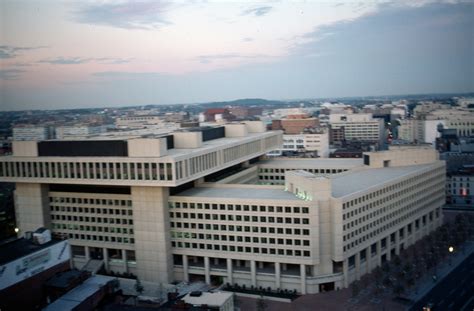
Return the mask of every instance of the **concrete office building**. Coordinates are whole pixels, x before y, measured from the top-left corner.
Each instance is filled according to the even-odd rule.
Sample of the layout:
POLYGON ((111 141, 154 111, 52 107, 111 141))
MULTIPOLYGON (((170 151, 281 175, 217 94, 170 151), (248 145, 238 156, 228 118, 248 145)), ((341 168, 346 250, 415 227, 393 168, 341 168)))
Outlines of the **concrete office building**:
POLYGON ((293 135, 283 135, 283 143, 282 148, 275 150, 267 155, 274 156, 280 156, 287 152, 302 153, 307 153, 315 155, 319 157, 325 158, 329 157, 329 135, 327 131, 322 131, 322 130, 317 133, 308 133, 293 135))
POLYGON ((225 124, 221 127, 180 131, 164 137, 132 138, 125 140, 104 142, 88 141, 68 142, 68 146, 55 142, 19 142, 14 145, 14 156, 0 158, 0 181, 16 182, 16 206, 19 226, 22 232, 41 226, 52 228, 53 232, 67 234, 72 245, 75 265, 84 265, 91 257, 103 260, 106 269, 118 272, 129 271, 148 281, 166 282, 201 279, 208 283, 236 283, 241 285, 296 290, 301 293, 312 293, 344 287, 431 231, 441 223, 440 209, 444 202, 445 172, 444 161, 439 161, 435 150, 427 148, 397 148, 388 151, 364 154, 364 159, 296 159, 259 162, 259 157, 281 145, 281 132, 266 132, 262 122, 225 124), (81 144, 82 148, 74 148, 70 143, 81 144))
POLYGON ((53 138, 50 128, 47 126, 41 126, 25 124, 26 125, 17 125, 13 127, 13 141, 34 141, 45 140, 53 138))
POLYGON ((88 136, 102 133, 107 131, 107 126, 96 126, 84 124, 77 124, 79 125, 65 126, 59 126, 55 128, 56 139, 67 139, 84 138, 88 136))
POLYGON ((343 128, 343 134, 346 141, 356 140, 361 141, 368 141, 382 144, 384 139, 384 123, 383 119, 373 118, 371 113, 366 113, 362 114, 329 114, 329 121, 332 131, 336 130, 337 131, 343 128))

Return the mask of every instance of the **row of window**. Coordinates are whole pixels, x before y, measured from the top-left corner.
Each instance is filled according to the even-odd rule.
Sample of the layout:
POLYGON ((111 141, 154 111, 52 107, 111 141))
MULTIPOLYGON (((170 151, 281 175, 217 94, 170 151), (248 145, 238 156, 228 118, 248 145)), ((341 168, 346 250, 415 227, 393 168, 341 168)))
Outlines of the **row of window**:
POLYGON ((171 243, 173 248, 182 248, 187 249, 206 250, 223 251, 234 252, 252 254, 263 254, 283 256, 308 257, 311 257, 311 252, 307 250, 280 249, 272 248, 257 247, 228 245, 216 244, 193 243, 187 242, 180 242, 172 241, 171 243))
POLYGON ((306 207, 274 206, 254 205, 226 204, 201 203, 191 202, 174 202, 170 201, 168 205, 170 209, 188 209, 186 208, 193 209, 218 210, 223 211, 249 211, 253 212, 286 213, 293 213, 300 214, 298 213, 308 214, 310 208, 306 207))
POLYGON ((306 246, 310 246, 310 240, 306 240, 285 238, 264 237, 252 236, 233 235, 211 234, 198 233, 194 232, 189 232, 171 231, 171 238, 176 240, 181 239, 197 239, 204 240, 223 241, 227 241, 241 243, 251 243, 272 244, 285 245, 306 246))
POLYGON ((173 180, 172 163, 135 163, 121 162, 117 163, 109 162, 0 162, 0 177, 49 178, 84 179, 130 180, 160 180, 164 181, 173 180))
POLYGON ((133 225, 133 220, 131 219, 109 218, 95 217, 82 216, 68 215, 63 215, 51 214, 51 219, 54 221, 64 221, 85 222, 111 224, 133 225))
POLYGON ((126 206, 131 207, 132 205, 132 201, 130 200, 105 199, 93 198, 87 198, 65 197, 56 197, 50 196, 49 198, 49 202, 52 203, 59 203, 63 204, 65 203, 90 205, 98 205, 121 206, 126 206))
POLYGON ((237 215, 217 214, 188 213, 175 212, 177 213, 170 212, 170 217, 180 219, 200 219, 209 220, 232 221, 242 221, 246 222, 267 223, 265 222, 272 223, 299 224, 309 224, 309 219, 307 218, 282 217, 264 216, 237 215))
POLYGON ((131 209, 123 209, 101 208, 87 208, 73 206, 51 205, 50 204, 50 208, 51 212, 61 212, 72 213, 97 214, 104 214, 115 215, 132 216, 133 212, 131 209))
POLYGON ((94 235, 86 234, 72 233, 68 233, 67 235, 69 239, 74 240, 92 241, 101 242, 121 243, 126 244, 134 244, 134 238, 122 237, 110 236, 94 235))
POLYGON ((72 224, 58 223, 52 223, 52 228, 55 229, 61 229, 81 231, 92 232, 99 232, 119 234, 129 235, 133 235, 134 232, 132 228, 110 227, 95 226, 85 225, 72 224))
POLYGON ((257 226, 250 226, 214 224, 210 223, 210 224, 197 223, 179 222, 174 219, 171 219, 170 226, 172 228, 179 228, 201 230, 220 231, 241 232, 245 232, 277 234, 298 235, 303 235, 310 236, 310 229, 290 228, 261 227, 257 226))

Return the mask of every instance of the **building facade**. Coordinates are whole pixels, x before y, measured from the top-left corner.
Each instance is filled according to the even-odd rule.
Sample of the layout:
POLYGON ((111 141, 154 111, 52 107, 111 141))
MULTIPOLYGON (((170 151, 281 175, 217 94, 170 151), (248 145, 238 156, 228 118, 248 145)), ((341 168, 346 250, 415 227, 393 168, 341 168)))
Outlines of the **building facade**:
MULTIPOLYGON (((343 133, 344 140, 349 141, 353 140, 364 141, 368 141, 382 144, 384 140, 384 123, 383 119, 373 118, 371 113, 366 113, 362 114, 329 114, 329 123, 332 130, 338 133, 343 133), (339 130, 343 127, 343 131, 339 130)), ((333 142, 340 137, 333 134, 333 142)))
POLYGON ((50 128, 46 126, 24 125, 20 125, 13 127, 13 141, 36 141, 45 140, 53 138, 50 128))
POLYGON ((321 157, 325 158, 329 157, 329 134, 323 131, 319 133, 309 133, 293 135, 283 135, 283 143, 282 148, 273 151, 268 155, 273 156, 279 156, 283 155, 287 153, 305 153, 313 155, 315 157, 321 157))
POLYGON ((16 202, 17 218, 21 232, 40 226, 52 228, 53 232, 67 235, 73 248, 74 261, 79 267, 92 258, 103 260, 106 269, 118 272, 129 271, 146 281, 162 282, 203 280, 207 283, 225 283, 295 290, 304 294, 346 287, 441 224, 441 207, 444 203, 445 163, 438 160, 436 151, 428 148, 399 148, 383 152, 364 154, 364 159, 294 159, 261 161, 261 156, 282 145, 281 132, 266 132, 262 122, 247 122, 206 129, 175 132, 165 137, 137 138, 112 142, 105 147, 92 141, 73 142, 82 147, 46 142, 18 142, 14 148, 14 156, 0 158, 0 181, 16 182, 16 202))

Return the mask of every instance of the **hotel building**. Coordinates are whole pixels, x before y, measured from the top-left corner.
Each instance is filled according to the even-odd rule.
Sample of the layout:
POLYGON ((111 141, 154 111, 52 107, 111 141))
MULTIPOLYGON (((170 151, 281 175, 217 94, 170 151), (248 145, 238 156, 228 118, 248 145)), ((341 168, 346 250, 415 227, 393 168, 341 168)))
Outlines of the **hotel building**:
POLYGON ((160 282, 203 280, 207 283, 228 283, 266 288, 295 290, 304 294, 346 287, 352 282, 412 244, 441 224, 441 208, 445 199, 445 166, 434 149, 401 147, 387 151, 364 154, 364 159, 305 159, 263 160, 264 155, 282 145, 282 133, 278 131, 267 132, 262 122, 254 121, 213 127, 188 129, 161 136, 137 137, 104 140, 15 142, 12 156, 0 157, 0 181, 16 183, 15 200, 19 232, 31 231, 43 226, 59 234, 67 235, 73 248, 74 263, 79 267, 99 259, 107 270, 135 273, 142 280, 160 282))

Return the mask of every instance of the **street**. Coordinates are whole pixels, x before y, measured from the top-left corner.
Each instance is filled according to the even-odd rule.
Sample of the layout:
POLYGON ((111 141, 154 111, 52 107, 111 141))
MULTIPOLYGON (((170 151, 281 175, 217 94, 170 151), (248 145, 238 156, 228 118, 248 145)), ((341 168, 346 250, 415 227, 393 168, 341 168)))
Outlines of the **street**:
POLYGON ((411 311, 420 311, 429 303, 433 303, 433 310, 472 310, 471 305, 474 305, 474 300, 470 299, 474 296, 474 252, 440 282, 426 295, 409 309, 411 311))

